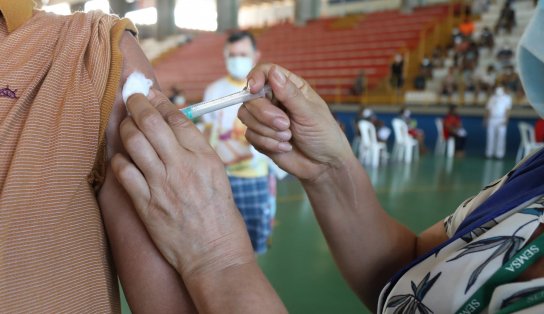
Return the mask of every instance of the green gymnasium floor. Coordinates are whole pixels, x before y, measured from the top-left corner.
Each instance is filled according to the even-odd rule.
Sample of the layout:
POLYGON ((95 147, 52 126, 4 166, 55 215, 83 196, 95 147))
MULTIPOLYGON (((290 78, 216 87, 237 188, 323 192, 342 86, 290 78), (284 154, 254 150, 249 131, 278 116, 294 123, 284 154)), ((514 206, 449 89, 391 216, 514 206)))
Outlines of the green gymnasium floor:
MULTIPOLYGON (((350 291, 337 270, 302 189, 296 180, 289 177, 278 183, 278 209, 271 250, 259 258, 259 263, 291 313, 344 313, 367 313, 366 309, 350 291)), ((463 200, 478 192, 481 187, 506 173, 514 164, 514 160, 496 161, 473 157, 469 158, 449 160, 428 155, 411 165, 392 164, 368 171, 383 207, 391 214, 415 232, 419 232, 451 213, 463 200)), ((123 313, 129 313, 128 307, 123 303, 123 313)))

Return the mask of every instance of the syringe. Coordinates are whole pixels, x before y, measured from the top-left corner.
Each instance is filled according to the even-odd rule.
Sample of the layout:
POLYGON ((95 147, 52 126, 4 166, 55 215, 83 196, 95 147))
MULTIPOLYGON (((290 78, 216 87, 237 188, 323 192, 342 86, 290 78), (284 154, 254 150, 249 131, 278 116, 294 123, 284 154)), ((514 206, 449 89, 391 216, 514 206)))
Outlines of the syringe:
POLYGON ((269 85, 265 85, 258 93, 252 94, 247 86, 242 91, 222 97, 212 100, 195 104, 184 108, 179 110, 183 113, 190 119, 193 119, 201 116, 205 114, 234 105, 252 100, 259 98, 266 97, 267 93, 271 92, 271 89, 269 85))

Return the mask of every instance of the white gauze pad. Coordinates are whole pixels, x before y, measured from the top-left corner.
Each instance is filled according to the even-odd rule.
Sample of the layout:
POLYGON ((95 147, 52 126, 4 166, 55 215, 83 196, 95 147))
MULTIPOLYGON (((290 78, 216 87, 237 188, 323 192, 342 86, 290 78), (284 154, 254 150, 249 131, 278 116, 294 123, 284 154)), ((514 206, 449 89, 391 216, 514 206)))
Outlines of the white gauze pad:
POLYGON ((145 77, 143 73, 135 71, 128 77, 124 85, 122 90, 122 94, 123 100, 126 106, 128 98, 133 95, 138 93, 142 94, 147 97, 149 94, 150 89, 153 84, 153 81, 145 77))

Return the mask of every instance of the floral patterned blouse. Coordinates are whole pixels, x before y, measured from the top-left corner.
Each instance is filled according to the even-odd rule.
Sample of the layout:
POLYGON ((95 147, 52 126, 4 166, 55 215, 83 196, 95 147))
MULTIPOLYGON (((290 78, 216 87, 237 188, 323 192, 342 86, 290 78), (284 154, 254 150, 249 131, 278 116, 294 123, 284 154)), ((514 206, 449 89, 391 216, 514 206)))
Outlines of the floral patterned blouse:
MULTIPOLYGON (((380 297, 378 313, 473 313, 470 308, 464 309, 465 304, 477 290, 485 284, 491 276, 525 246, 537 228, 544 220, 544 198, 542 193, 519 205, 503 214, 464 234, 408 269, 396 282, 390 283, 383 289, 380 297)), ((530 281, 510 283, 500 285, 494 288, 489 304, 481 313, 508 313, 512 304, 527 296, 540 293, 544 296, 544 277, 530 281)), ((451 239, 469 215, 507 182, 513 171, 502 178, 485 187, 479 194, 463 202, 452 215, 448 216, 444 221, 446 232, 451 239)), ((518 313, 544 313, 544 304, 542 303, 519 309, 518 313)))

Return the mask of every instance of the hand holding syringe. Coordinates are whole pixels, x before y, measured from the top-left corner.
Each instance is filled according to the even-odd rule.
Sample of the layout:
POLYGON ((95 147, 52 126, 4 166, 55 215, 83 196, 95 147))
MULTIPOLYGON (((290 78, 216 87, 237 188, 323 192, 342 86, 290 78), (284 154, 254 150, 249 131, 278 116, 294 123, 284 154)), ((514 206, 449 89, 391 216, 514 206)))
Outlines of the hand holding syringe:
MULTIPOLYGON (((195 104, 179 110, 186 115, 189 119, 193 119, 214 111, 262 97, 266 97, 267 93, 271 92, 270 86, 265 85, 261 91, 253 94, 250 91, 249 87, 244 88, 242 91, 222 97, 212 100, 195 104)), ((145 77, 141 72, 134 72, 128 77, 123 89, 122 93, 125 104, 130 96, 136 93, 140 93, 146 96, 148 95, 153 82, 145 77)))

